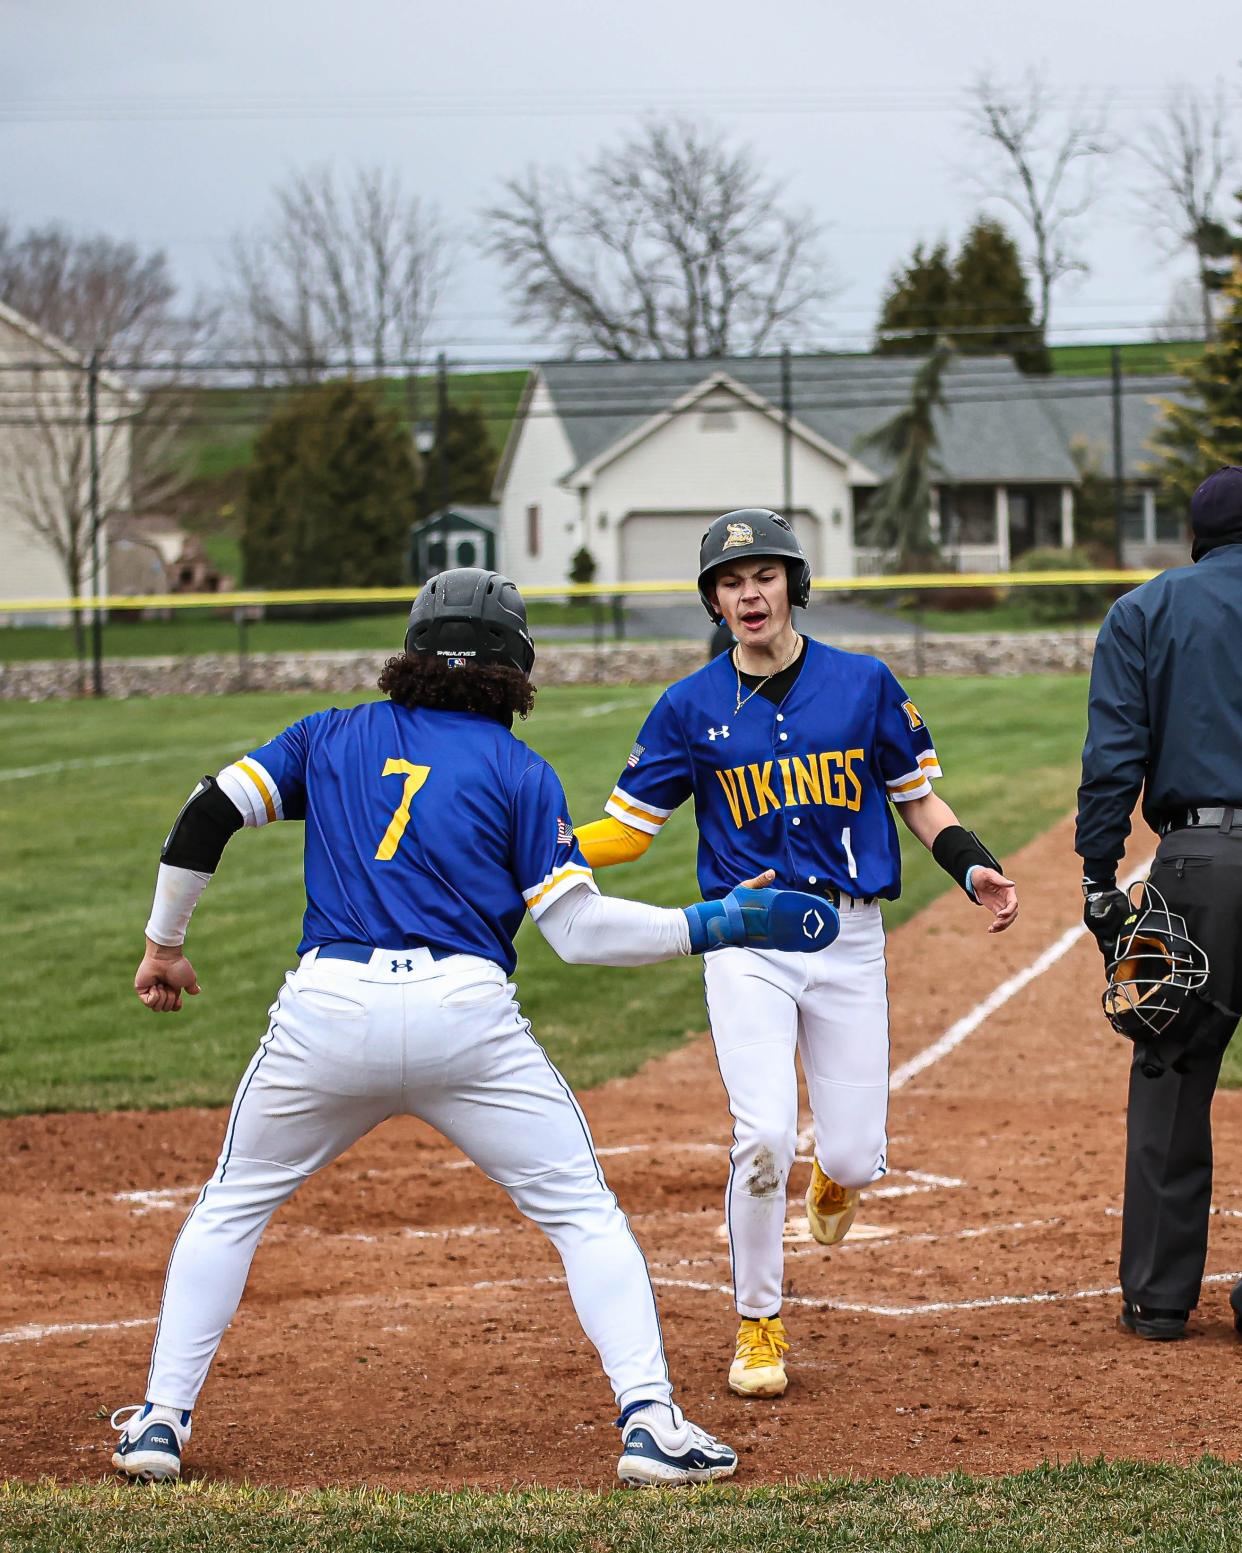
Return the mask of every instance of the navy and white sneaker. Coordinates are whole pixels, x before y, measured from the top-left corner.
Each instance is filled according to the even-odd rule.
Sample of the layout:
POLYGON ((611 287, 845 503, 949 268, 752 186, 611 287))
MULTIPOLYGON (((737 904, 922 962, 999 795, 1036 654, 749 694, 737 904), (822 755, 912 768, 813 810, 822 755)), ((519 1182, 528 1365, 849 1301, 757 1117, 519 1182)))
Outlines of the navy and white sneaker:
POLYGON ((119 1409, 111 1415, 110 1425, 121 1432, 121 1437, 112 1457, 112 1466, 133 1479, 148 1483, 179 1480, 181 1471, 181 1453, 191 1434, 190 1412, 152 1406, 149 1402, 119 1409))
POLYGON ((617 1468, 617 1477, 625 1484, 637 1486, 703 1483, 731 1476, 736 1470, 738 1459, 735 1451, 689 1421, 674 1404, 650 1403, 626 1411, 621 1420, 623 1449, 617 1468))

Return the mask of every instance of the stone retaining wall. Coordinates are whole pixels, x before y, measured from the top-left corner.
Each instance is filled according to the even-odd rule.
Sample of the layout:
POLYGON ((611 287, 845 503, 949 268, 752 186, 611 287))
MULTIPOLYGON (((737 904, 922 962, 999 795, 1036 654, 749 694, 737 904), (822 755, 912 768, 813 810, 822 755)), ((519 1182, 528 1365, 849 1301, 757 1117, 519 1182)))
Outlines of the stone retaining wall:
MULTIPOLYGON (((301 690, 337 694, 374 690, 384 652, 352 651, 310 654, 253 654, 243 662, 234 654, 108 660, 104 667, 104 691, 112 698, 167 695, 207 696, 262 690, 301 690)), ((845 638, 842 647, 882 657, 901 679, 929 675, 1005 675, 1086 671, 1090 665, 1095 636, 1070 632, 997 635, 908 635, 869 639, 845 638)), ((685 676, 705 661, 702 644, 682 641, 544 647, 539 650, 535 678, 540 685, 663 683, 685 676)), ((0 700, 66 699, 80 695, 81 674, 76 662, 0 663, 0 700)))

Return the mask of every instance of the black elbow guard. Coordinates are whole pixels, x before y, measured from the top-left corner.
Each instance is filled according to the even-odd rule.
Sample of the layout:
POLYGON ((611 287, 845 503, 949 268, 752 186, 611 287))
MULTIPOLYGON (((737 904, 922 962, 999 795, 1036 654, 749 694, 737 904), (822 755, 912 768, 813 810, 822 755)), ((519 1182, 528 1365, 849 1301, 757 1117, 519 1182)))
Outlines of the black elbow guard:
POLYGON ((177 817, 161 851, 161 863, 209 874, 214 873, 230 836, 243 826, 243 817, 234 804, 219 787, 214 777, 205 775, 196 786, 177 817))
POLYGON ((946 826, 936 837, 931 848, 934 860, 965 890, 969 869, 974 866, 984 866, 1003 873, 1000 863, 974 833, 959 825, 946 826))

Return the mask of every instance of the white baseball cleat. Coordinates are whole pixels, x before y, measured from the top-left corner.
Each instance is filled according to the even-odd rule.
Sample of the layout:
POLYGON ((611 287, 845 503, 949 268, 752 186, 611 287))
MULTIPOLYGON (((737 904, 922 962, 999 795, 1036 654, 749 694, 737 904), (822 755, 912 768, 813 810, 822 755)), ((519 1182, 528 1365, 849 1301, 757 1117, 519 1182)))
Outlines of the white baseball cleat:
POLYGON ((181 1452, 191 1436, 190 1411, 179 1411, 144 1403, 118 1409, 110 1416, 111 1427, 120 1431, 121 1437, 112 1457, 112 1466, 131 1478, 148 1483, 179 1480, 181 1471, 181 1452))
POLYGON ((621 1482, 633 1486, 671 1486, 707 1482, 731 1476, 737 1468, 738 1459, 735 1451, 689 1421, 674 1404, 654 1403, 637 1411, 623 1426, 623 1450, 617 1466, 617 1475, 621 1482))

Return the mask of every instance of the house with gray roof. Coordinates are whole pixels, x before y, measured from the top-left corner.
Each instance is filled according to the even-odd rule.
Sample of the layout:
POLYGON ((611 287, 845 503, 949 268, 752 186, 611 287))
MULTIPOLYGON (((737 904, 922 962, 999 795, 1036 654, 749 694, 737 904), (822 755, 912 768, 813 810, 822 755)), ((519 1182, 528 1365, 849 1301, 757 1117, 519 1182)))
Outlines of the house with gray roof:
MULTIPOLYGON (((566 579, 574 554, 584 546, 595 557, 599 582, 653 583, 693 578, 700 536, 711 518, 732 507, 765 506, 789 512, 818 578, 849 577, 881 569, 885 558, 867 544, 866 500, 890 471, 866 438, 908 402, 918 358, 855 356, 792 357, 787 392, 779 356, 687 361, 563 361, 540 364, 531 371, 498 472, 494 496, 499 508, 499 565, 521 585, 554 585, 566 579)), ((945 407, 938 415, 940 465, 930 522, 946 556, 963 571, 1005 571, 1032 549, 1074 543, 1074 499, 1085 457, 1111 470, 1111 404, 1106 380, 1026 377, 1005 357, 955 358, 945 373, 945 407)), ((1142 564, 1164 521, 1143 491, 1147 440, 1158 418, 1158 395, 1175 389, 1176 380, 1148 380, 1123 397, 1123 445, 1133 497, 1133 564, 1142 564)))

